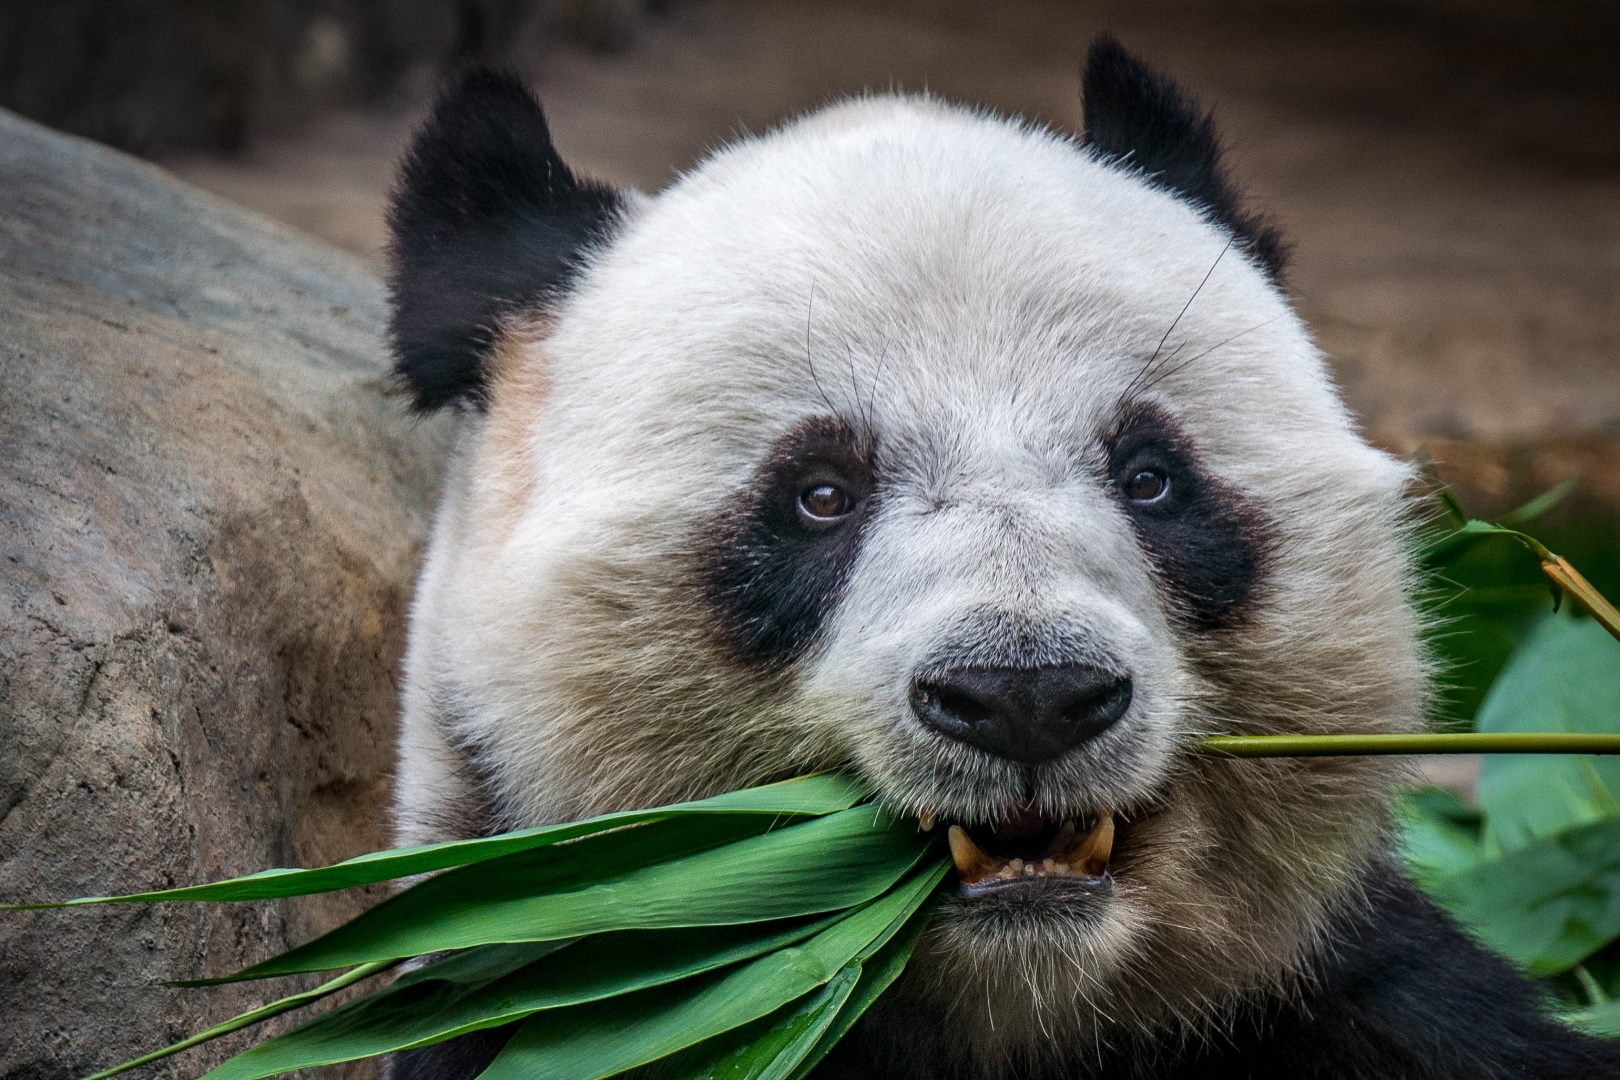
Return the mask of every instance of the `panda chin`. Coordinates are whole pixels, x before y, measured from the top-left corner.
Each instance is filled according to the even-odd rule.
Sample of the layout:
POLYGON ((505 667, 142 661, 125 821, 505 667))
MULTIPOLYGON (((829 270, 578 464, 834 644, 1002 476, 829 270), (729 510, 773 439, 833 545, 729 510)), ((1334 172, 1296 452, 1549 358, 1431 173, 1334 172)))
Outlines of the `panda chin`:
POLYGON ((950 824, 947 835, 958 878, 958 896, 969 900, 993 896, 1010 901, 1022 895, 1061 893, 1079 898, 1104 896, 1113 888, 1109 868, 1117 837, 1115 816, 1110 810, 1059 821, 1044 818, 1031 808, 1017 807, 990 825, 950 824))

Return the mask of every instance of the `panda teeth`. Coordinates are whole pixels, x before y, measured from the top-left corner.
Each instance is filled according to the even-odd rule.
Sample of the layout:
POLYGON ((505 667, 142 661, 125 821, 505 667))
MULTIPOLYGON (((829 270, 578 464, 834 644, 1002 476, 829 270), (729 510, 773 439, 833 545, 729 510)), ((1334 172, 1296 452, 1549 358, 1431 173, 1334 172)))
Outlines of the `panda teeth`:
POLYGON ((1045 854, 1038 859, 1025 860, 1021 858, 1002 859, 988 854, 978 847, 961 826, 951 825, 947 835, 952 857, 962 884, 969 887, 992 881, 1005 882, 1021 878, 1060 877, 1073 876, 1098 879, 1106 872, 1112 852, 1115 834, 1113 813, 1105 811, 1098 816, 1097 824, 1082 837, 1072 822, 1065 822, 1045 854))
POLYGON ((1088 877, 1101 877, 1106 870, 1111 856, 1115 834, 1114 814, 1109 811, 1101 814, 1097 823, 1091 831, 1064 855, 1063 862, 1075 873, 1088 877))
POLYGON ((1010 864, 985 853, 974 843, 961 826, 951 825, 947 837, 952 857, 962 883, 970 886, 997 875, 1010 864))

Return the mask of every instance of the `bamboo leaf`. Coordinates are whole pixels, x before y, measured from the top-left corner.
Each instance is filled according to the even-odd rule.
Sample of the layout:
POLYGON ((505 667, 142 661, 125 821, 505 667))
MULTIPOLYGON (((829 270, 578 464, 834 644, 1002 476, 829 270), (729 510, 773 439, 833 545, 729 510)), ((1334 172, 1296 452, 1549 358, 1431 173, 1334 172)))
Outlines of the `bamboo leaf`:
MULTIPOLYGON (((889 939, 878 938, 821 991, 792 1004, 758 1022, 730 1031, 655 1064, 637 1075, 638 1080, 787 1080, 805 1075, 817 1063, 900 973, 931 916, 938 892, 932 892, 889 939)), ((937 884, 949 872, 949 863, 943 861, 935 869, 934 880, 937 884)))
POLYGON ((757 1021, 747 1024, 636 1071, 636 1080, 784 1080, 808 1054, 835 1020, 859 982, 861 963, 853 962, 844 966, 827 984, 757 1021))
POLYGON ((883 893, 914 866, 931 841, 911 823, 891 821, 876 807, 861 806, 661 863, 657 845, 665 839, 654 825, 601 837, 602 842, 622 837, 614 860, 583 844, 551 849, 546 860, 501 862, 451 871, 421 883, 314 941, 231 976, 232 980, 275 976, 501 942, 538 941, 618 930, 721 925, 802 916, 853 906, 883 893))
POLYGON ((1555 589, 1554 598, 1561 592, 1567 594, 1614 637, 1620 640, 1620 611, 1606 598, 1566 559, 1553 553, 1537 539, 1519 530, 1476 520, 1471 520, 1459 530, 1423 548, 1423 556, 1434 562, 1458 544, 1479 536, 1502 536, 1514 539, 1536 556, 1544 573, 1555 589))
POLYGON ((830 981, 866 950, 878 948, 904 926, 909 915, 925 902, 946 869, 943 862, 912 876, 905 884, 880 897, 800 945, 778 951, 695 986, 683 983, 595 1004, 537 1014, 521 1027, 480 1080, 599 1080, 648 1063, 768 1015, 830 981))
MULTIPOLYGON (((1547 617, 1531 632, 1492 687, 1475 721, 1479 731, 1606 735, 1620 741, 1620 645, 1594 622, 1565 615, 1547 617)), ((1479 803, 1486 816, 1485 845, 1488 853, 1508 852, 1571 827, 1620 816, 1620 758, 1511 756, 1492 756, 1483 763, 1477 789, 1479 803)))
POLYGON ((1408 871, 1417 882, 1427 888, 1430 883, 1471 870, 1485 860, 1480 838, 1482 822, 1479 814, 1468 809, 1454 792, 1445 789, 1429 788, 1406 793, 1396 807, 1401 827, 1399 850, 1408 871))
POLYGON ((207 1080, 254 1080, 290 1071, 425 1046, 474 1031, 518 1021, 541 1010, 595 1001, 688 978, 795 944, 827 927, 837 916, 809 921, 667 931, 631 931, 592 938, 565 949, 568 942, 479 947, 408 973, 383 990, 341 1007, 233 1057, 205 1075, 207 1080))
POLYGON ((1567 1023, 1596 1036, 1612 1038, 1620 1037, 1620 1000, 1612 1000, 1583 1010, 1566 1014, 1561 1018, 1567 1023))
POLYGON ((1498 524, 1511 528, 1518 528, 1528 524, 1555 507, 1579 487, 1583 479, 1579 474, 1568 478, 1554 487, 1504 515, 1498 524))
POLYGON ((924 905, 893 938, 863 962, 861 976, 853 992, 841 1007, 837 1016, 822 1034, 814 1047, 800 1062, 788 1080, 803 1080, 810 1072, 902 973, 930 921, 937 894, 924 905))
POLYGON ((844 774, 824 773, 734 792, 701 801, 639 811, 632 811, 490 837, 374 852, 323 868, 305 869, 279 868, 208 884, 110 897, 88 897, 46 904, 0 905, 0 910, 31 910, 91 904, 166 901, 241 902, 321 893, 478 863, 615 829, 692 815, 724 815, 782 820, 821 816, 850 808, 868 795, 863 785, 844 774))
POLYGON ((1484 862, 1467 872, 1427 883, 1432 895, 1490 946, 1537 975, 1565 971, 1620 935, 1620 818, 1571 829, 1528 844, 1500 858, 1484 862))

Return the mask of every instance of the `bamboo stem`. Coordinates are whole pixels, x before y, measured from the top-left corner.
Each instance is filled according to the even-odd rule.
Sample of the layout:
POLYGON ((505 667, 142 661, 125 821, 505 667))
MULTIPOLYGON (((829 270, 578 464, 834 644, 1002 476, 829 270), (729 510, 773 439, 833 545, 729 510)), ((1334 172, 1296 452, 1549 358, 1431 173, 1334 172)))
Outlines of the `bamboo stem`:
POLYGON ((1472 537, 1499 535, 1514 538, 1536 556, 1542 570, 1553 583, 1555 590, 1569 596, 1613 636, 1620 641, 1620 611, 1581 575, 1568 560, 1552 552, 1536 539, 1516 529, 1477 520, 1470 520, 1459 529, 1438 541, 1428 549, 1431 555, 1443 546, 1472 537))
POLYGON ((82 1080, 103 1080, 141 1065, 153 1062, 311 1003, 397 965, 401 960, 385 960, 363 964, 309 991, 283 998, 235 1017, 181 1041, 108 1069, 87 1076, 82 1080))
POLYGON ((1560 733, 1425 733, 1421 734, 1344 734, 1316 735, 1209 736, 1199 741, 1198 751, 1214 756, 1250 758, 1265 757, 1455 754, 1465 753, 1596 754, 1620 754, 1620 734, 1560 733))
POLYGON ((1541 568, 1548 577, 1613 636, 1620 640, 1620 612, 1600 593, 1564 558, 1548 552, 1541 562, 1541 568))

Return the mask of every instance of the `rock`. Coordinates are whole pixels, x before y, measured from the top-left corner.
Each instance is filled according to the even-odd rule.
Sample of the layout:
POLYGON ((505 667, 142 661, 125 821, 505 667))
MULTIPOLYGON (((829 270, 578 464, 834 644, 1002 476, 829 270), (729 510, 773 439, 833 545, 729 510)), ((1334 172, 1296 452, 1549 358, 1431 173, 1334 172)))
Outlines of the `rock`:
MULTIPOLYGON (((347 256, 182 184, 152 166, 0 111, 0 901, 20 902, 161 888, 287 865, 318 865, 384 846, 404 614, 451 432, 450 421, 411 419, 386 382, 384 288, 347 256)), ((127 906, 0 915, 0 1078, 38 1080, 80 1076, 160 1046, 286 991, 285 984, 177 991, 163 981, 223 974, 338 923, 375 899, 350 893, 268 904, 127 906)), ((155 1074, 195 1076, 250 1040, 242 1034, 159 1065, 155 1074)))

